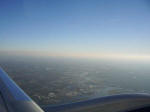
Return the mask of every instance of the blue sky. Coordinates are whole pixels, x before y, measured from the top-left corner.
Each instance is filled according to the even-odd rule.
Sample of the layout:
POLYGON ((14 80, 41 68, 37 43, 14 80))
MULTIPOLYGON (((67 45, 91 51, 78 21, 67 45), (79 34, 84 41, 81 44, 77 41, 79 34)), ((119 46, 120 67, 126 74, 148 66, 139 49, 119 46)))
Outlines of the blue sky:
POLYGON ((30 52, 34 51, 41 52, 46 52, 52 55, 54 54, 67 56, 68 55, 87 55, 91 56, 91 54, 99 56, 99 54, 128 54, 145 55, 150 56, 150 2, 147 0, 0 0, 0 51, 16 52, 16 53, 21 51, 26 52, 30 52))

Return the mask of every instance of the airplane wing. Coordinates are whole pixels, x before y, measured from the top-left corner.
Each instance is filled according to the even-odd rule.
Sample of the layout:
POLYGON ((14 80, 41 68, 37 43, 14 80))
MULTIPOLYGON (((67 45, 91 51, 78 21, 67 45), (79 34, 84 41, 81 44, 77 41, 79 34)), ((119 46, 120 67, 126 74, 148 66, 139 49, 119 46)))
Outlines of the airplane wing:
POLYGON ((22 89, 20 89, 18 85, 8 76, 6 72, 4 72, 0 67, 0 112, 43 112, 43 110, 32 100, 31 99, 26 93, 24 93, 22 89))
POLYGON ((110 96, 99 98, 89 100, 85 101, 67 104, 55 106, 50 106, 40 107, 20 88, 19 87, 7 74, 8 73, 4 72, 0 67, 0 112, 150 112, 150 95, 148 94, 126 94, 110 96))
POLYGON ((93 99, 86 101, 79 102, 75 103, 67 104, 56 106, 51 106, 43 107, 43 110, 45 110, 45 112, 150 112, 150 95, 142 94, 123 94, 121 95, 117 95, 109 96, 93 99))

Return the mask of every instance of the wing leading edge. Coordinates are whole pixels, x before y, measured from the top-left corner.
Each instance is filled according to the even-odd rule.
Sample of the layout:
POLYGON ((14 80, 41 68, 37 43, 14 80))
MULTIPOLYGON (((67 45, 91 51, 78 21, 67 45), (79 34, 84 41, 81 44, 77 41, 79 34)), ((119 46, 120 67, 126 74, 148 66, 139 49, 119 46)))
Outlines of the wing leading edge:
MULTIPOLYGON (((150 110, 150 95, 146 94, 122 94, 120 95, 116 95, 103 97, 89 100, 75 103, 68 104, 57 106, 50 106, 44 107, 42 108, 46 111, 44 112, 131 112, 143 112, 141 111, 137 111, 142 108, 146 109, 145 108, 150 110)), ((146 112, 145 110, 144 112, 146 112)))
POLYGON ((2 68, 0 68, 0 92, 3 102, 5 106, 6 112, 43 112, 43 111, 29 96, 25 93, 23 91, 7 74, 7 73, 2 70, 2 68))

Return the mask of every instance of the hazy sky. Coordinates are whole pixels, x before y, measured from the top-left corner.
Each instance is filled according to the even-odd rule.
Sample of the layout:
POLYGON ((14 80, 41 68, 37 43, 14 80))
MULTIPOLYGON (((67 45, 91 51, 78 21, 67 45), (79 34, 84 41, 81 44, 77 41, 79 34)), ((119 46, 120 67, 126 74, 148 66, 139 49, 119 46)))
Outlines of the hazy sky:
POLYGON ((150 4, 149 0, 0 0, 0 51, 4 51, 16 53, 21 51, 25 53, 42 52, 46 54, 52 55, 73 56, 97 56, 108 54, 126 54, 150 56, 150 4))

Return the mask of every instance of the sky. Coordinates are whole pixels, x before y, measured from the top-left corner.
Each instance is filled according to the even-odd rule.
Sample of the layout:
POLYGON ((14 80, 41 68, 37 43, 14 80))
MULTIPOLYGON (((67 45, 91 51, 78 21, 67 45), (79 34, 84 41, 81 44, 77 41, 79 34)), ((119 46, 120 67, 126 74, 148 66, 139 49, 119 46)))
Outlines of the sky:
POLYGON ((15 54, 20 53, 24 54, 43 55, 58 56, 89 57, 96 58, 99 57, 116 57, 114 58, 123 57, 143 57, 150 58, 150 4, 149 0, 0 0, 0 53, 10 53, 15 54))

